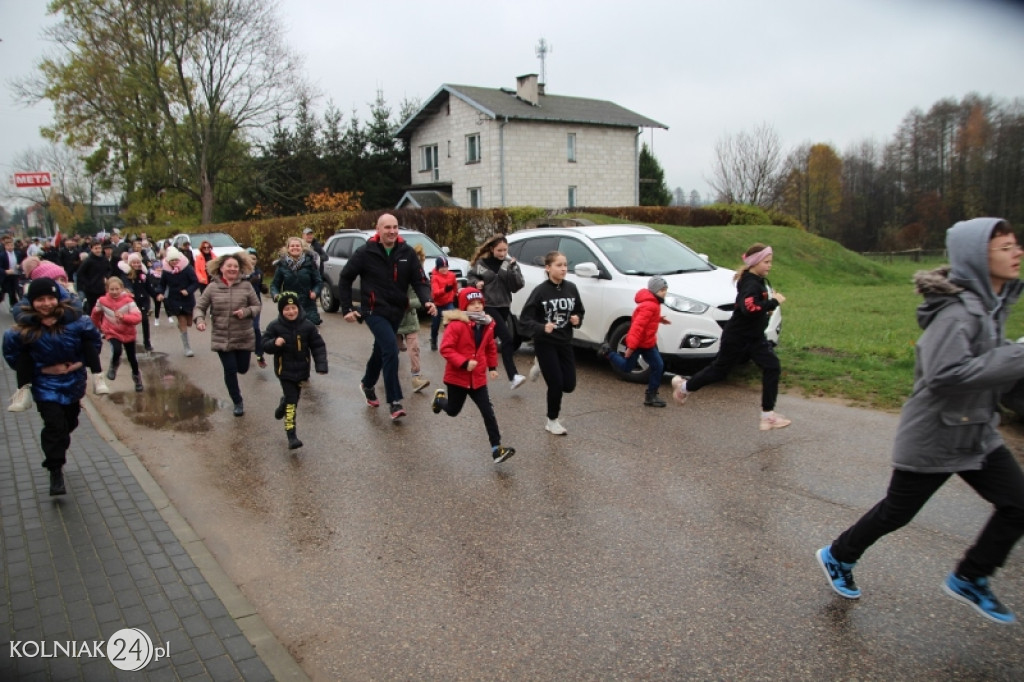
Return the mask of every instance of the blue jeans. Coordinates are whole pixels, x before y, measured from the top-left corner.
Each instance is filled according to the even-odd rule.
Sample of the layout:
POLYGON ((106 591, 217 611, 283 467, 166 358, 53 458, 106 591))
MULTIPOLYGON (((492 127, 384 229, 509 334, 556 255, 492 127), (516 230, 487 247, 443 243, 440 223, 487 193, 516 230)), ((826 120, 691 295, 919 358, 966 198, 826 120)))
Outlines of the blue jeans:
POLYGON ((241 403, 243 399, 241 394, 237 376, 245 373, 249 370, 252 350, 239 350, 217 351, 223 368, 224 381, 233 404, 241 403))
POLYGON ((371 356, 367 362, 364 375, 361 381, 364 387, 374 387, 383 372, 386 398, 388 403, 398 402, 403 398, 398 373, 399 361, 398 357, 399 352, 396 338, 399 321, 392 321, 381 316, 372 314, 365 317, 365 323, 375 338, 371 356))
POLYGON ((656 393, 660 386, 664 369, 664 362, 656 346, 650 348, 636 349, 628 359, 613 351, 608 357, 609 361, 619 370, 627 373, 632 371, 636 366, 640 358, 644 358, 651 370, 648 386, 648 393, 656 393))
POLYGON ((436 344, 438 339, 438 335, 442 319, 442 312, 446 310, 455 310, 455 303, 450 303, 443 306, 437 306, 437 315, 433 316, 431 323, 431 330, 430 337, 432 342, 436 344))

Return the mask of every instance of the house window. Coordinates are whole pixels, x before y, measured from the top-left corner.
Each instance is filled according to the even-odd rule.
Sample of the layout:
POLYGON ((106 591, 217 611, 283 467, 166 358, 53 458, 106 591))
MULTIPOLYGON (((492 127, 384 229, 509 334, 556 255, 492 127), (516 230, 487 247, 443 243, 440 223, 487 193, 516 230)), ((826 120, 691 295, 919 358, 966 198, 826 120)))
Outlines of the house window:
POLYGON ((567 161, 571 163, 575 163, 577 159, 576 156, 576 133, 568 133, 567 138, 567 161))
POLYGON ((568 191, 568 204, 567 204, 569 208, 575 208, 577 205, 577 186, 569 186, 568 191))
POLYGON ((469 207, 474 208, 482 208, 482 189, 479 187, 475 187, 467 189, 469 207))
POLYGON ((433 145, 421 146, 421 172, 431 172, 433 180, 437 180, 439 176, 438 167, 438 145, 433 145))
POLYGON ((481 160, 480 134, 472 134, 466 136, 466 163, 479 163, 481 160))

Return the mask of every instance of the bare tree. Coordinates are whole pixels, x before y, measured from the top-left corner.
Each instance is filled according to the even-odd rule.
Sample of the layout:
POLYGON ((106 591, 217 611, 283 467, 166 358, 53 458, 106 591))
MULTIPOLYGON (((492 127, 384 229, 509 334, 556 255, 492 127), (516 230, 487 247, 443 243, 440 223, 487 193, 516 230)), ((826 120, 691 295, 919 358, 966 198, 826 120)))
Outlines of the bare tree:
POLYGON ((195 3, 170 0, 61 0, 50 5, 64 20, 51 31, 50 38, 62 51, 57 57, 44 60, 34 78, 19 85, 22 100, 45 98, 54 102, 56 113, 55 135, 76 144, 107 145, 120 165, 129 191, 137 185, 155 195, 165 188, 184 192, 200 203, 203 223, 212 222, 217 181, 244 150, 246 132, 272 124, 274 117, 292 112, 301 90, 300 61, 286 46, 272 0, 211 0, 195 3))
POLYGON ((716 142, 713 178, 707 180, 721 201, 769 207, 774 200, 782 159, 781 145, 778 136, 771 125, 765 123, 754 129, 752 133, 742 132, 734 136, 724 136, 716 142))

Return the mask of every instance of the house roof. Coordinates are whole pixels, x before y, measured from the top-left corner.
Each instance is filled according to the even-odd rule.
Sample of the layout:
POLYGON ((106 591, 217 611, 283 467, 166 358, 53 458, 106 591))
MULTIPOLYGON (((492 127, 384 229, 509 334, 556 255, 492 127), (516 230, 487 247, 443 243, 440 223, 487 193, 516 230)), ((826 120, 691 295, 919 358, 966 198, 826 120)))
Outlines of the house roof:
POLYGON ((450 194, 440 191, 406 191, 397 204, 395 209, 402 208, 407 203, 416 208, 435 208, 452 207, 457 206, 450 194))
POLYGON ((400 127, 394 136, 408 140, 415 129, 431 116, 441 110, 449 97, 457 97, 476 109, 489 118, 500 119, 564 123, 577 123, 617 127, 647 127, 668 129, 666 125, 605 100, 555 95, 540 95, 538 105, 534 105, 518 97, 515 91, 507 88, 489 88, 461 85, 443 84, 412 117, 400 127))

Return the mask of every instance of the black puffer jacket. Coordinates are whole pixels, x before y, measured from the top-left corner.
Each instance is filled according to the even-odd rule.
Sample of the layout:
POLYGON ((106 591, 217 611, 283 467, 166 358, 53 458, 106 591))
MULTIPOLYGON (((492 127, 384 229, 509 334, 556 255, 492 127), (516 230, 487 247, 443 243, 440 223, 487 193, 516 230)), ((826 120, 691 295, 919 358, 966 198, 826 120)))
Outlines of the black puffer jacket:
POLYGON ((339 277, 339 299, 343 314, 352 311, 352 281, 360 276, 361 310, 362 315, 379 315, 396 323, 400 322, 409 306, 408 289, 411 285, 423 305, 432 300, 430 286, 416 252, 401 236, 388 255, 375 234, 361 247, 356 250, 343 269, 339 277))
POLYGON ((316 325, 301 316, 296 320, 290 321, 280 317, 269 325, 262 336, 263 352, 274 357, 273 364, 274 372, 279 378, 296 382, 308 380, 310 373, 311 356, 317 373, 327 374, 328 366, 326 345, 316 325), (284 345, 276 346, 277 337, 285 339, 284 345))

